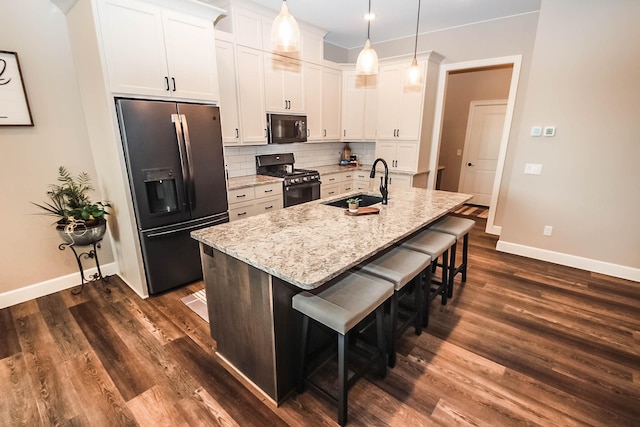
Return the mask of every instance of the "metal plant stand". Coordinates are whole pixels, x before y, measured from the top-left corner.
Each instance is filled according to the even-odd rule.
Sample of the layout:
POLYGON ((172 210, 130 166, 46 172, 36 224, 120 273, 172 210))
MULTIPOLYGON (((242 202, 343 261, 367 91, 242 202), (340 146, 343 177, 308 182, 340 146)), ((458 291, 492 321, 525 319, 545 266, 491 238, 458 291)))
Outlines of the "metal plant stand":
POLYGON ((110 293, 110 289, 105 286, 105 282, 108 282, 109 276, 103 276, 101 271, 97 252, 97 248, 100 248, 100 240, 95 241, 88 245, 79 245, 79 247, 84 248, 91 247, 90 250, 83 252, 78 252, 76 249, 76 245, 72 243, 63 243, 58 246, 59 250, 65 250, 68 246, 74 253, 81 277, 82 281, 81 287, 71 290, 72 295, 77 295, 81 293, 86 283, 94 282, 100 280, 106 293, 110 293), (85 276, 84 269, 81 260, 84 259, 95 259, 95 263, 97 268, 97 273, 90 275, 88 279, 85 276))

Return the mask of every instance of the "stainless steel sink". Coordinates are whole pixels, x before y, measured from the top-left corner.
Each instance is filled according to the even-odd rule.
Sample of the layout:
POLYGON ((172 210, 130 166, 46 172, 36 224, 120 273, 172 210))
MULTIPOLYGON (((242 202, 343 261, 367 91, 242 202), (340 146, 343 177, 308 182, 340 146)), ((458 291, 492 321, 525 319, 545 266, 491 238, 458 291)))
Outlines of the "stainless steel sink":
POLYGON ((382 201, 382 197, 362 193, 353 195, 339 199, 334 201, 322 203, 326 205, 347 209, 348 207, 347 200, 353 198, 359 198, 360 200, 359 206, 364 207, 369 206, 378 203, 382 201))

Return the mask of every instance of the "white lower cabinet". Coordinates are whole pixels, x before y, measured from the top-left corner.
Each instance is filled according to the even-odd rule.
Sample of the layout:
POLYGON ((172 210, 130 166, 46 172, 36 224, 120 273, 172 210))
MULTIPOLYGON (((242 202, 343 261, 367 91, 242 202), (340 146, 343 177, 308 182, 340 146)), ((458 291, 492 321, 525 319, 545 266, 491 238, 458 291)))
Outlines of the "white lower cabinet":
POLYGON ((337 195, 341 193, 341 183, 328 184, 322 183, 321 188, 321 198, 325 198, 330 197, 337 195))
POLYGON ((408 188, 412 187, 412 175, 397 174, 389 173, 389 186, 399 188, 408 188))
POLYGON ((415 172, 417 167, 418 143, 412 142, 378 141, 376 144, 376 158, 382 158, 386 161, 390 171, 397 170, 411 172, 415 172))
POLYGON ((228 191, 229 213, 229 217, 230 221, 234 221, 263 213, 277 210, 283 208, 282 183, 278 183, 266 184, 257 186, 231 190, 228 191))

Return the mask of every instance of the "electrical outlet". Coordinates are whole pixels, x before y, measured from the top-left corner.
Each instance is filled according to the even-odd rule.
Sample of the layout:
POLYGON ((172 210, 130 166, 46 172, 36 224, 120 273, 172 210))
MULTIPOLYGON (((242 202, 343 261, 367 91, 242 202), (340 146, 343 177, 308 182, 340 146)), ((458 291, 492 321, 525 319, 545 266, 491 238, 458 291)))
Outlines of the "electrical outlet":
POLYGON ((462 151, 461 149, 457 149, 456 154, 456 156, 460 156, 462 155, 462 151))
POLYGON ((553 227, 548 225, 544 226, 543 235, 547 236, 551 236, 552 235, 553 227))

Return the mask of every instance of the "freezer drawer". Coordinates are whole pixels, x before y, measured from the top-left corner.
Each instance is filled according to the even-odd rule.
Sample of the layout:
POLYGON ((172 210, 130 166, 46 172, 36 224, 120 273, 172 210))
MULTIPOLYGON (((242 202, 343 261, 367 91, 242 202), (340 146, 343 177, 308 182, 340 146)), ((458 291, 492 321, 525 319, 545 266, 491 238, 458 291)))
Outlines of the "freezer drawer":
POLYGON ((223 223, 228 222, 228 213, 226 213, 199 220, 191 221, 171 226, 140 231, 140 237, 147 281, 150 294, 156 294, 201 279, 202 273, 198 242, 190 237, 191 231, 223 223))

